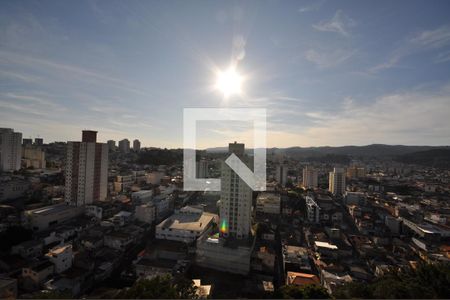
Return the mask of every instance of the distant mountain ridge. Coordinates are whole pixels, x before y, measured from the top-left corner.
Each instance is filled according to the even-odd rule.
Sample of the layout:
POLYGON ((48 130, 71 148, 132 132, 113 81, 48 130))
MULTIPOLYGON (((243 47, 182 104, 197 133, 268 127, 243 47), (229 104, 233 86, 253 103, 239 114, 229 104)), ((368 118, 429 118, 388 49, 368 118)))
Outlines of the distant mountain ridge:
MULTIPOLYGON (((450 149, 450 146, 413 146, 397 145, 375 144, 363 146, 345 146, 333 147, 329 146, 311 147, 300 147, 278 148, 268 148, 268 154, 282 154, 295 157, 310 157, 330 155, 345 155, 353 157, 394 157, 407 154, 436 149, 450 149)), ((214 148, 209 148, 205 150, 210 153, 215 153, 226 152, 228 148, 226 147, 218 147, 214 148)), ((250 153, 253 149, 247 149, 250 153)))
POLYGON ((400 162, 410 164, 415 164, 428 166, 442 168, 446 168, 450 167, 450 148, 440 148, 438 149, 434 149, 423 151, 405 154, 397 157, 395 159, 400 162))

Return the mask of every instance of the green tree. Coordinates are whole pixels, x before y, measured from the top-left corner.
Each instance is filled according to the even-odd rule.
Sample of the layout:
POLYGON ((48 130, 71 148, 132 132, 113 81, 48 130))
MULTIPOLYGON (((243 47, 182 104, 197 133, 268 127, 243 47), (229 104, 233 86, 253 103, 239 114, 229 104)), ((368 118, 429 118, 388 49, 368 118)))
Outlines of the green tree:
POLYGON ((72 299, 72 296, 70 292, 64 291, 54 291, 42 290, 44 291, 40 291, 34 294, 33 295, 32 299, 72 299))
POLYGON ((32 231, 23 227, 19 226, 11 226, 1 233, 0 234, 0 251, 8 251, 12 248, 11 247, 31 239, 32 237, 32 231))
POLYGON ((280 288, 273 294, 274 298, 289 299, 330 299, 330 296, 326 290, 322 286, 316 285, 307 285, 302 287, 294 285, 287 285, 280 288))
POLYGON ((196 288, 190 280, 181 277, 173 278, 170 276, 158 276, 151 279, 143 279, 136 281, 132 287, 124 289, 115 297, 119 299, 194 299, 196 296, 196 288))
POLYGON ((334 294, 335 298, 376 298, 380 299, 433 298, 448 298, 450 294, 450 263, 441 263, 439 264, 420 264, 415 268, 405 268, 400 271, 396 270, 392 270, 383 276, 368 284, 358 283, 350 283, 338 288, 334 294))

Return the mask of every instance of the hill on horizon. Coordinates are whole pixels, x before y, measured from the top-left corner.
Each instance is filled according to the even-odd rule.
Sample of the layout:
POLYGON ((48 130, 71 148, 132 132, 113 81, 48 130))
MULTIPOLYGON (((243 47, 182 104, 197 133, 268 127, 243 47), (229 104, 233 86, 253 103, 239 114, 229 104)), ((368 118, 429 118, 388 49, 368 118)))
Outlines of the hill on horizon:
POLYGON ((441 148, 439 149, 434 149, 406 154, 396 157, 395 160, 404 163, 411 164, 415 164, 433 167, 442 168, 446 168, 450 167, 450 148, 441 148))
MULTIPOLYGON (((299 147, 277 148, 268 148, 268 154, 282 154, 294 157, 311 157, 329 155, 345 155, 353 157, 396 157, 402 155, 418 152, 436 149, 450 149, 450 146, 415 146, 397 145, 375 144, 363 146, 342 146, 334 147, 330 146, 308 147, 299 147)), ((215 147, 206 149, 207 152, 212 153, 226 152, 228 148, 226 147, 215 147)), ((254 149, 246 149, 247 152, 252 152, 254 149)))

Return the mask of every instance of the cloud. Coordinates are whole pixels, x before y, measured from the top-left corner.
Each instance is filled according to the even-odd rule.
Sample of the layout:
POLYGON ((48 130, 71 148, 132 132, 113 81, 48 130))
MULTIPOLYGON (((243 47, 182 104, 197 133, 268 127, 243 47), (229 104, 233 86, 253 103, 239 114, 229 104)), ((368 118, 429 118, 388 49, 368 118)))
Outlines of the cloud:
POLYGON ((424 30, 417 33, 414 37, 410 39, 410 42, 419 46, 420 47, 431 49, 432 48, 439 48, 450 45, 450 25, 446 25, 432 30, 424 30))
POLYGON ((9 93, 0 93, 0 105, 3 109, 8 110, 13 110, 21 113, 25 113, 37 115, 42 116, 50 116, 56 113, 62 113, 67 111, 66 107, 42 97, 30 94, 19 94, 13 93, 7 92, 9 93))
POLYGON ((337 10, 335 14, 331 20, 327 21, 323 21, 313 25, 313 28, 319 31, 334 32, 346 37, 350 36, 349 29, 355 26, 355 21, 344 14, 341 10, 337 10))
POLYGON ((357 50, 345 50, 339 49, 329 52, 319 52, 313 49, 311 49, 305 52, 305 58, 309 61, 315 64, 320 68, 327 68, 336 66, 346 61, 350 58, 357 53, 357 50))
POLYGON ((305 115, 314 120, 314 125, 307 128, 297 129, 298 135, 296 140, 289 137, 291 145, 298 141, 309 141, 299 144, 304 146, 317 145, 361 145, 375 143, 397 144, 446 145, 450 134, 450 94, 450 85, 446 85, 435 91, 428 90, 403 92, 390 94, 374 99, 371 104, 359 105, 351 99, 345 99, 342 104, 342 109, 332 112, 310 112, 305 115))
MULTIPOLYGON (((445 25, 432 30, 422 30, 415 33, 412 37, 403 39, 395 49, 391 53, 386 62, 384 62, 369 68, 369 73, 376 73, 380 71, 396 67, 401 60, 411 55, 436 50, 450 46, 450 25, 445 25)), ((433 60, 434 63, 443 63, 450 60, 450 51, 445 51, 437 54, 437 55, 433 60)))
POLYGON ((450 61, 450 51, 447 51, 440 53, 435 57, 434 62, 437 63, 442 63, 450 61))
POLYGON ((246 51, 245 53, 246 42, 245 38, 241 35, 235 35, 233 39, 233 45, 232 49, 233 49, 232 55, 233 59, 232 58, 233 63, 236 63, 244 59, 245 57, 246 51))
POLYGON ((40 77, 27 74, 23 74, 15 71, 7 70, 0 70, 0 77, 2 77, 15 80, 17 79, 26 82, 36 82, 40 80, 40 77))
POLYGON ((315 1, 311 4, 306 6, 300 7, 298 11, 301 13, 309 12, 313 11, 317 11, 318 10, 322 7, 325 2, 326 1, 322 1, 316 0, 318 1, 315 1))

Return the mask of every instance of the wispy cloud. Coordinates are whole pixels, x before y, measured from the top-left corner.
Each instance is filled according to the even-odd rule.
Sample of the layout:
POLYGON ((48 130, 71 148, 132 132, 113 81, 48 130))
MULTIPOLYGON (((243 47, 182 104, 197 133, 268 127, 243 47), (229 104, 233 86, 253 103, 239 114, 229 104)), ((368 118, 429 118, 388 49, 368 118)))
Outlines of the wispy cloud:
POLYGON ((28 74, 24 74, 19 72, 8 70, 0 70, 0 77, 16 80, 18 79, 19 80, 26 82, 36 82, 40 80, 41 79, 37 76, 30 75, 28 74))
MULTIPOLYGON (((430 30, 424 30, 414 33, 412 37, 403 39, 395 49, 391 53, 387 60, 384 62, 369 68, 369 73, 375 73, 398 66, 399 62, 406 57, 418 53, 441 49, 450 46, 450 25, 446 25, 430 30)), ((450 60, 450 51, 445 51, 437 54, 437 56, 432 60, 436 63, 443 63, 450 60)))
POLYGON ((350 37, 350 28, 354 27, 356 24, 354 20, 344 14, 342 10, 337 10, 335 14, 331 20, 323 21, 313 25, 313 28, 320 31, 330 32, 334 32, 346 37, 350 37))
POLYGON ((418 141, 422 144, 448 144, 448 137, 450 130, 450 121, 447 117, 450 113, 450 86, 446 85, 437 91, 426 90, 395 93, 376 98, 370 105, 358 105, 355 101, 344 100, 342 110, 331 113, 314 112, 307 115, 312 118, 316 118, 316 125, 304 130, 306 136, 309 140, 316 139, 316 144, 320 144, 319 139, 332 145, 355 144, 368 144, 380 141, 387 143, 399 143, 410 144, 418 141))
POLYGON ((414 37, 410 39, 410 42, 424 48, 439 48, 450 45, 450 25, 446 25, 432 30, 426 30, 418 32, 414 37))
POLYGON ((305 59, 315 64, 320 68, 327 68, 336 66, 346 61, 350 58, 357 53, 357 50, 347 50, 337 49, 333 51, 329 52, 319 52, 313 49, 311 49, 305 52, 305 59))
POLYGON ((7 92, 9 93, 0 93, 0 105, 5 109, 18 111, 19 112, 33 114, 43 116, 52 116, 55 112, 60 113, 67 111, 66 107, 48 99, 38 96, 30 94, 19 94, 13 93, 7 92))
POLYGON ((300 7, 298 11, 301 13, 304 13, 312 11, 316 11, 320 9, 323 5, 325 2, 324 0, 322 1, 316 0, 318 1, 314 1, 312 4, 300 7))
POLYGON ((442 63, 450 61, 450 51, 444 51, 446 52, 442 52, 437 55, 434 60, 435 63, 442 63))

